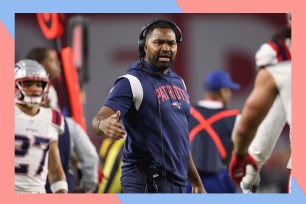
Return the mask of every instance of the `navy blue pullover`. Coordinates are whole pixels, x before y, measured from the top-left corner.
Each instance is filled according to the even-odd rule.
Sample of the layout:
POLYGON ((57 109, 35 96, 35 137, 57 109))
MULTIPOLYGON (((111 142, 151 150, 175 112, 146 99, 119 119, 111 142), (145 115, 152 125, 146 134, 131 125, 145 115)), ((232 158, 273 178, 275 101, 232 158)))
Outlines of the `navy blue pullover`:
MULTIPOLYGON (((190 104, 189 97, 183 80, 175 73, 171 70, 165 74, 160 73, 159 76, 151 75, 144 71, 139 61, 131 65, 127 72, 127 75, 118 78, 108 96, 104 105, 110 108, 115 112, 119 110, 121 113, 121 119, 127 132, 127 136, 123 152, 123 161, 121 182, 128 183, 140 183, 139 178, 135 178, 135 164, 141 160, 153 160, 161 165, 166 172, 166 177, 178 185, 185 186, 187 181, 188 159, 190 151, 188 137, 189 132, 188 121, 190 114, 190 104)), ((157 72, 157 69, 144 61, 145 66, 149 71, 157 72)))

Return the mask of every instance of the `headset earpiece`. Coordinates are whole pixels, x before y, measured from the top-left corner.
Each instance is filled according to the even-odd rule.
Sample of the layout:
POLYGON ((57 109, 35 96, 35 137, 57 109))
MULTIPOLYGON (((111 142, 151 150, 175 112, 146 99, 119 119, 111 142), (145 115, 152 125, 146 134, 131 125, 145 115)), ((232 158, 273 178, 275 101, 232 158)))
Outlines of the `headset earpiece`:
POLYGON ((145 54, 144 48, 146 39, 147 31, 151 26, 157 23, 158 23, 162 22, 167 24, 174 30, 176 37, 176 42, 179 43, 182 41, 182 34, 180 29, 174 22, 167 20, 162 20, 158 19, 160 20, 154 20, 150 23, 144 26, 141 31, 140 34, 138 41, 139 50, 140 58, 142 58, 146 55, 145 54))
POLYGON ((144 57, 145 55, 144 47, 145 43, 145 40, 144 31, 147 29, 148 25, 147 25, 142 28, 138 41, 138 42, 140 57, 144 57))

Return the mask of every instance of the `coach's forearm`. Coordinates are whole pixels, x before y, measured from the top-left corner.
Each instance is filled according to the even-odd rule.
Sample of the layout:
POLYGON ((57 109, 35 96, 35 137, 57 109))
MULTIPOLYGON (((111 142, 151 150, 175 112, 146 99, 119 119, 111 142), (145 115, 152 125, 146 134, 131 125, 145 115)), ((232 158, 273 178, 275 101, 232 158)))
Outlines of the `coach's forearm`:
POLYGON ((202 183, 201 179, 195 166, 192 158, 191 151, 189 154, 188 175, 188 179, 191 184, 193 188, 200 188, 200 192, 205 192, 206 194, 206 191, 202 183))
POLYGON ((104 121, 107 117, 97 114, 99 115, 97 115, 93 118, 92 125, 92 129, 95 135, 101 136, 105 136, 104 132, 99 128, 99 127, 103 121, 103 119, 104 121))

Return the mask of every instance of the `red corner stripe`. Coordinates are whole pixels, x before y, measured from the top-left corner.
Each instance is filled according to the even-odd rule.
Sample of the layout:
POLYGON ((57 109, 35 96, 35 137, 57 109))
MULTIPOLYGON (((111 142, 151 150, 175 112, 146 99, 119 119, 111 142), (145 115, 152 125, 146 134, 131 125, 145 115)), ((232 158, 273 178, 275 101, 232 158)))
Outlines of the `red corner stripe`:
POLYGON ((62 122, 62 114, 59 112, 53 109, 52 110, 52 123, 56 124, 56 125, 60 126, 62 122))
POLYGON ((211 126, 212 124, 221 119, 226 117, 233 116, 237 115, 240 111, 236 109, 234 110, 227 110, 220 112, 215 115, 211 116, 210 118, 206 120, 195 108, 191 107, 191 109, 190 113, 199 123, 200 124, 196 126, 190 131, 189 136, 189 142, 191 142, 198 133, 203 130, 206 130, 208 134, 212 139, 216 145, 219 152, 223 160, 225 157, 226 159, 227 153, 218 135, 215 131, 211 126))

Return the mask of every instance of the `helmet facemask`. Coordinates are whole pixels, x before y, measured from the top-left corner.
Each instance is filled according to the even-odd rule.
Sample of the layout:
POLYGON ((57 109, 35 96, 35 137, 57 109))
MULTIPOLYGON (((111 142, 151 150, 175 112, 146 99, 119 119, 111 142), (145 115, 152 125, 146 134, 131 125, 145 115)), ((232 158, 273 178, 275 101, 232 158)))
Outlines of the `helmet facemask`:
POLYGON ((49 88, 49 77, 47 73, 44 69, 40 64, 33 60, 22 60, 15 64, 15 102, 19 104, 25 104, 32 107, 37 106, 43 105, 44 104, 48 101, 47 96, 49 88), (29 87, 25 88, 25 84, 31 82, 41 82, 42 87, 41 93, 37 94, 31 92, 31 86, 33 86, 33 84, 29 87))
POLYGON ((27 79, 23 80, 16 80, 15 85, 15 102, 19 104, 25 104, 32 107, 36 106, 45 105, 48 100, 47 98, 49 86, 49 83, 50 82, 37 79, 36 80, 30 79, 27 79), (33 95, 30 91, 25 91, 24 87, 24 83, 28 81, 35 81, 42 82, 42 90, 39 96, 37 96, 33 95))

